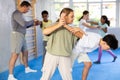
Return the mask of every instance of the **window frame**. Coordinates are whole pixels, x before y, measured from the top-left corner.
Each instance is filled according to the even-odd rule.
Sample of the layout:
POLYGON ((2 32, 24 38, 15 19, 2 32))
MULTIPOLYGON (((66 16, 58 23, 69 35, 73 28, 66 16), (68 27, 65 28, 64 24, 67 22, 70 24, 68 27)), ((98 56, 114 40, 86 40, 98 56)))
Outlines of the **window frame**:
MULTIPOLYGON (((119 27, 120 27, 120 16, 119 17, 120 10, 120 6, 119 8, 120 4, 120 0, 110 1, 106 1, 102 0, 97 2, 98 1, 94 2, 89 2, 88 0, 84 2, 77 2, 80 3, 86 3, 87 5, 87 10, 89 10, 89 4, 94 3, 100 3, 101 7, 101 12, 100 10, 101 14, 100 12, 101 16, 103 12, 103 3, 115 3, 116 5, 116 11, 115 20, 116 18, 115 22, 116 22, 114 26, 111 27, 119 27), (118 26, 118 25, 119 25, 119 26, 118 26)), ((78 3, 73 1, 74 0, 68 0, 70 1, 66 3, 69 3, 69 7, 72 8, 73 8, 74 3, 78 3)), ((62 3, 58 1, 59 2, 53 2, 56 4, 57 3, 58 4, 62 3)))

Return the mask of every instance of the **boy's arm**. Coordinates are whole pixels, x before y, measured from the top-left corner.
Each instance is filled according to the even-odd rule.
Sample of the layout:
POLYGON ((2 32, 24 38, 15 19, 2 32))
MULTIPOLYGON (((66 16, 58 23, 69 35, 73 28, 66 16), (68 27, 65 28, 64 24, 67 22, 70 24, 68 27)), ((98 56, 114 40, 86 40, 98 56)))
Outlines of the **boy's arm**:
POLYGON ((75 35, 76 37, 81 38, 82 38, 82 36, 86 33, 84 31, 79 28, 74 28, 67 25, 64 25, 64 27, 75 35))

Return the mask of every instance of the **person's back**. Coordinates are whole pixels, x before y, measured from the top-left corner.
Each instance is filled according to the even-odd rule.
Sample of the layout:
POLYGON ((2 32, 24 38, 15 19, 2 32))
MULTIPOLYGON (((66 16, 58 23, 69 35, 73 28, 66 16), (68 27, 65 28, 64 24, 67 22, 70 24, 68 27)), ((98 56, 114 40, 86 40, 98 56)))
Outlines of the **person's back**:
POLYGON ((102 38, 99 34, 91 32, 86 32, 86 35, 85 35, 80 39, 79 40, 76 44, 76 45, 73 50, 73 53, 77 53, 78 54, 84 52, 82 53, 86 52, 84 53, 89 52, 91 52, 99 47, 99 43, 101 38, 102 38))
POLYGON ((84 25, 82 24, 85 23, 87 24, 86 20, 82 19, 79 21, 79 27, 85 31, 87 30, 85 29, 89 29, 84 25))

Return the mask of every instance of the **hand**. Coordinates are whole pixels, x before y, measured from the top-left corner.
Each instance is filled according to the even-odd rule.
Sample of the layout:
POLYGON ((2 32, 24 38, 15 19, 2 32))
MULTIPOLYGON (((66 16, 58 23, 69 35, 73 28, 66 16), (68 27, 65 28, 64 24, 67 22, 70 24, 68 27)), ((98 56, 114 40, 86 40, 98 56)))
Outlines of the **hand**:
POLYGON ((65 13, 61 13, 59 21, 59 25, 62 26, 66 24, 65 20, 65 16, 66 14, 65 13))
POLYGON ((98 29, 102 29, 101 26, 98 25, 97 27, 98 29))
POLYGON ((35 26, 38 25, 42 24, 42 22, 36 19, 35 18, 34 23, 35 26))

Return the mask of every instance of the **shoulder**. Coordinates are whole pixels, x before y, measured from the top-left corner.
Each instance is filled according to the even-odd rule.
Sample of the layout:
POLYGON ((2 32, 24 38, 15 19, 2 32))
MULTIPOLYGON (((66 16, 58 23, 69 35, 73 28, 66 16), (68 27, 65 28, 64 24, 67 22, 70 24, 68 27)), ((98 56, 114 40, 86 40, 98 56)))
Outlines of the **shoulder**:
POLYGON ((86 23, 86 20, 82 19, 81 18, 80 23, 86 23))
POLYGON ((106 27, 108 27, 108 24, 106 23, 103 25, 106 27))
POLYGON ((17 10, 16 9, 13 13, 13 16, 18 16, 23 14, 17 10))

